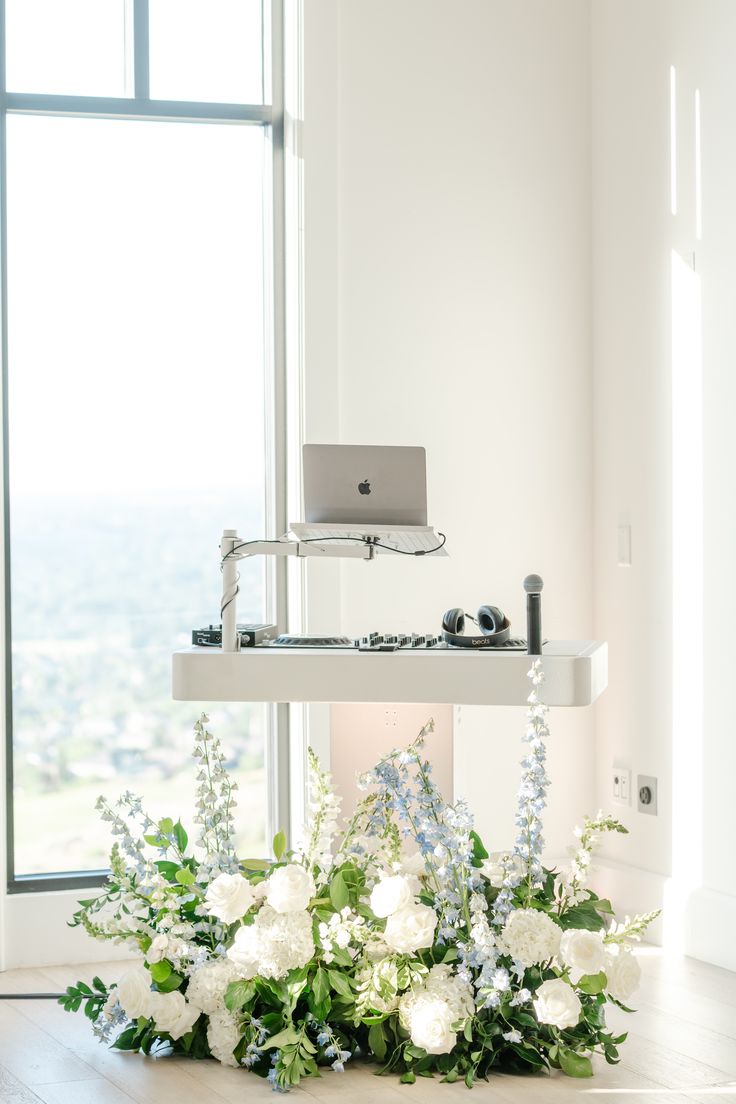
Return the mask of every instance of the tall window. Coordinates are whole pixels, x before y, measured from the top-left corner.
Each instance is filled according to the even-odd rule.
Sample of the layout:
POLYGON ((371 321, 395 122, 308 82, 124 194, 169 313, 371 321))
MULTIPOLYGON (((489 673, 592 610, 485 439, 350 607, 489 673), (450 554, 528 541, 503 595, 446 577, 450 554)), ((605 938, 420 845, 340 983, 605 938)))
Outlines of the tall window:
MULTIPOLYGON (((259 0, 5 0, 5 81, 2 92, 2 235, 6 491, 6 622, 9 761, 9 858, 11 889, 55 884, 42 877, 104 868, 107 841, 96 829, 94 802, 98 793, 141 792, 153 814, 187 815, 192 806, 189 734, 199 706, 171 701, 171 651, 188 643, 193 628, 219 620, 218 539, 223 526, 261 536, 268 524, 269 418, 272 242, 271 191, 274 145, 270 84, 270 15, 259 0)), ((267 815, 265 707, 224 705, 210 711, 240 780, 242 846, 257 853, 264 845, 267 815)), ((275 615, 262 568, 255 560, 241 568, 239 611, 244 619, 264 620, 275 615)))

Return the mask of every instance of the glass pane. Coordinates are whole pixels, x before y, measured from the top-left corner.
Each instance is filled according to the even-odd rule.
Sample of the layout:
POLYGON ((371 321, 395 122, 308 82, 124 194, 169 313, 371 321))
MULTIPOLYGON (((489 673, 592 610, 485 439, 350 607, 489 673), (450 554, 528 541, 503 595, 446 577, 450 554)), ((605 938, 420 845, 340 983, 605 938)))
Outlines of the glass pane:
POLYGON ((151 98, 230 103, 263 103, 262 46, 262 0, 150 0, 150 92, 151 98))
POLYGON ((122 96, 126 95, 125 26, 126 0, 6 0, 7 88, 13 92, 107 96, 122 96))
MULTIPOLYGON (((154 815, 172 815, 192 824, 191 726, 201 707, 171 700, 171 651, 190 642, 190 629, 219 620, 219 538, 223 526, 258 536, 264 532, 263 135, 259 129, 214 125, 14 116, 8 117, 9 413, 15 831, 15 866, 18 874, 105 866, 108 841, 96 828, 95 797, 128 789, 142 794, 154 815)), ((263 849, 266 800, 264 764, 265 713, 262 707, 221 705, 210 716, 234 760, 243 788, 241 829, 249 851, 263 849)), ((245 621, 265 616, 263 560, 242 562, 239 611, 245 621)))

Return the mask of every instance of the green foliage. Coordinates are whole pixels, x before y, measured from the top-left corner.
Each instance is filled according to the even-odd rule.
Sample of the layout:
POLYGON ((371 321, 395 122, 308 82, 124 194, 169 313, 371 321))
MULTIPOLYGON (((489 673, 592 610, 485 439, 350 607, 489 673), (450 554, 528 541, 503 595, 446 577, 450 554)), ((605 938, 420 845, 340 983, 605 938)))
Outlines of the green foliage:
POLYGON ((274 837, 272 845, 273 852, 277 862, 281 861, 286 851, 287 845, 287 841, 285 833, 282 831, 278 831, 274 837))
POLYGON ((108 989, 98 976, 94 976, 91 986, 81 981, 74 985, 67 987, 64 995, 58 998, 58 1003, 67 1011, 76 1012, 83 1006, 86 1017, 93 1021, 97 1019, 108 996, 108 989))

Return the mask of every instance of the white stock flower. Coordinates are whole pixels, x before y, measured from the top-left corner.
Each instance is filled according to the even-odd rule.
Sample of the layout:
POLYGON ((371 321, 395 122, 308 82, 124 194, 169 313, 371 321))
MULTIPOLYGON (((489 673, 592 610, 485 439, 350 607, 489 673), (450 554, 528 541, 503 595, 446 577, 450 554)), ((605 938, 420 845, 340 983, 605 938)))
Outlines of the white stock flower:
POLYGON ((373 888, 370 898, 370 907, 377 918, 385 918, 412 903, 414 897, 412 884, 407 877, 400 874, 381 879, 373 888))
POLYGON ((238 1063, 233 1055, 233 1051, 240 1040, 241 1034, 234 1016, 228 1010, 223 1009, 209 1016, 207 1030, 207 1039, 212 1056, 222 1064, 238 1068, 238 1063))
POLYGON ((241 919, 254 903, 255 899, 250 883, 241 874, 231 874, 223 872, 209 884, 205 897, 206 905, 209 913, 225 923, 230 924, 241 919))
POLYGON ((583 929, 568 929, 562 935, 560 943, 559 956, 570 969, 571 981, 576 982, 584 975, 597 974, 604 968, 605 958, 605 950, 602 933, 583 929))
POLYGON ((154 995, 151 990, 151 975, 141 964, 127 971, 123 976, 118 984, 116 991, 119 1002, 125 1013, 131 1019, 136 1019, 142 1016, 147 1018, 151 1016, 152 999, 154 995))
POLYGON ((155 992, 152 996, 152 1003, 151 1014, 159 1031, 167 1033, 174 1041, 189 1032, 200 1015, 200 1010, 189 1003, 181 992, 173 991, 168 993, 155 992))
POLYGON ((410 904, 404 908, 388 917, 384 934, 385 942, 395 951, 402 953, 413 953, 418 950, 432 947, 438 917, 432 907, 420 904, 410 904))
POLYGON ((155 964, 166 958, 169 941, 169 936, 165 934, 159 934, 154 937, 146 954, 146 959, 149 964, 155 964))
POLYGON ((559 1029, 572 1028, 579 1022, 581 1013, 581 1003, 579 997, 570 984, 560 978, 544 981, 537 989, 533 1003, 539 1022, 552 1025, 559 1029))
POLYGON ((604 969, 608 980, 606 988, 609 994, 617 1000, 626 1003, 639 987, 641 975, 641 969, 635 957, 630 950, 616 948, 618 953, 606 952, 604 969))
POLYGON ((236 962, 228 958, 218 958, 200 967, 190 977, 186 995, 189 1002, 209 1016, 223 1010, 226 990, 230 983, 242 977, 241 972, 236 962))
POLYGON ((268 880, 266 896, 269 905, 278 913, 282 914, 302 911, 306 909, 315 892, 315 885, 311 874, 301 866, 294 864, 288 864, 273 871, 268 880))
POLYGON ((557 954, 560 946, 561 930, 547 914, 534 909, 520 909, 511 912, 501 933, 500 941, 504 950, 526 967, 545 962, 557 954))
POLYGON ((493 888, 502 888, 506 878, 511 876, 515 879, 523 877, 524 865, 521 857, 510 852, 493 852, 483 862, 480 868, 481 873, 489 882, 493 888))

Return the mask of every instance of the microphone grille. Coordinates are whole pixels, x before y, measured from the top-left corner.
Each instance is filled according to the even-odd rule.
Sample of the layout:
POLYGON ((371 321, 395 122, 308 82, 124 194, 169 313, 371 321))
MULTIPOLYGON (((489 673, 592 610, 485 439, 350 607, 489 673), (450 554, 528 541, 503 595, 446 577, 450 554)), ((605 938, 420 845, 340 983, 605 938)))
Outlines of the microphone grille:
POLYGON ((537 574, 530 574, 523 580, 523 587, 526 593, 530 594, 539 593, 543 588, 543 579, 537 574))

